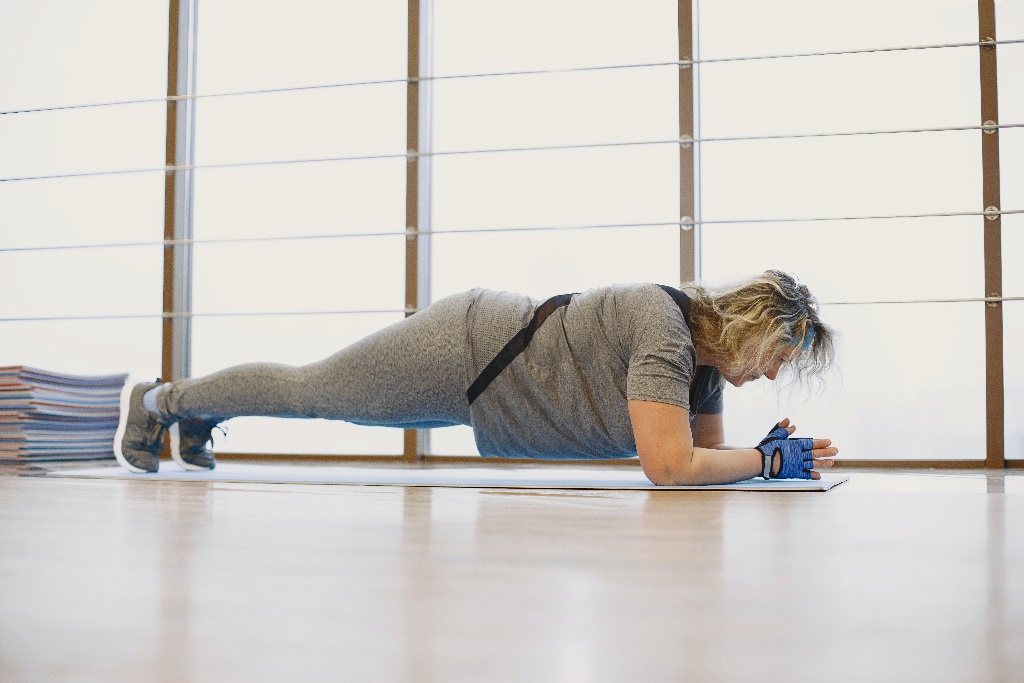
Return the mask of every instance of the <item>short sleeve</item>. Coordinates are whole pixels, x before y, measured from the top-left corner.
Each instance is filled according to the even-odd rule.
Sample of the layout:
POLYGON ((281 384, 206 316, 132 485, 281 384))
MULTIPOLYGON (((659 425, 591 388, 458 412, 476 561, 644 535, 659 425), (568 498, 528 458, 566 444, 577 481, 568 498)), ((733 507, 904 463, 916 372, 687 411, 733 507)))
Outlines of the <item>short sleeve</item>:
POLYGON ((723 389, 723 380, 719 371, 709 366, 706 378, 697 389, 697 396, 694 401, 694 414, 722 414, 724 410, 723 389))
POLYGON ((689 410, 689 387, 694 375, 695 353, 689 330, 681 312, 671 297, 656 285, 640 285, 617 292, 616 305, 620 325, 619 336, 624 355, 627 360, 627 399, 669 403, 689 410))

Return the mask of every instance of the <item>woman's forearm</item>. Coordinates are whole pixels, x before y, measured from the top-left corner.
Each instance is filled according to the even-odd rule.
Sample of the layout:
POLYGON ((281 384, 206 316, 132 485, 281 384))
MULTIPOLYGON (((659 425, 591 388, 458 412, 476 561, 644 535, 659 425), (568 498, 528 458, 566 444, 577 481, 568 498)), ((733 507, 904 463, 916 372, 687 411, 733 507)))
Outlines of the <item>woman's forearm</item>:
POLYGON ((762 455, 757 449, 749 448, 744 449, 694 448, 691 465, 701 483, 731 483, 755 477, 762 473, 762 455))
POLYGON ((757 449, 736 449, 732 450, 694 447, 689 462, 679 463, 680 467, 674 468, 671 478, 676 485, 728 484, 756 477, 762 473, 762 457, 757 449))
POLYGON ((732 483, 754 477, 762 473, 762 459, 759 451, 753 448, 739 449, 711 448, 707 444, 724 442, 721 415, 699 416, 696 437, 692 433, 687 410, 677 406, 655 402, 630 400, 629 407, 640 462, 646 476, 656 485, 695 485, 732 483))

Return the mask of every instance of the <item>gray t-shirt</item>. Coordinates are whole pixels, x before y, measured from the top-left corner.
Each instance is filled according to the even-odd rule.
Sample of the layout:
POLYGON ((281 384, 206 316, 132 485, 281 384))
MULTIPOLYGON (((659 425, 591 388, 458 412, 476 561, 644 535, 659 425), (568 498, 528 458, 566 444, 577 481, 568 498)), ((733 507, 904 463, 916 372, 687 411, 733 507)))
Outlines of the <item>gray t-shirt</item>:
MULTIPOLYGON (((501 372, 471 406, 471 418, 478 450, 485 456, 552 459, 589 459, 635 457, 636 448, 626 400, 644 400, 671 404, 689 409, 691 422, 696 413, 721 413, 721 385, 716 372, 714 385, 691 410, 688 391, 694 376, 695 355, 690 333, 679 307, 667 293, 653 283, 600 287, 575 295, 567 306, 557 309, 541 326, 526 349, 501 372)), ((468 386, 516 333, 528 324, 539 302, 519 294, 475 289, 469 316, 468 386)))

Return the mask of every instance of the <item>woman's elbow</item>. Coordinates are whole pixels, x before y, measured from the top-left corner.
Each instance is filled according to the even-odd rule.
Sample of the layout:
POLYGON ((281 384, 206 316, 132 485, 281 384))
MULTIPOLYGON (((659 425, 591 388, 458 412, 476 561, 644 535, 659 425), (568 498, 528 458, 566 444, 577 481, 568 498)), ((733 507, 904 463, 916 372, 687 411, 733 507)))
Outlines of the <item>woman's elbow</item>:
POLYGON ((641 465, 646 476, 655 486, 692 485, 697 483, 693 465, 690 457, 683 458, 676 457, 674 458, 645 458, 641 458, 641 465))

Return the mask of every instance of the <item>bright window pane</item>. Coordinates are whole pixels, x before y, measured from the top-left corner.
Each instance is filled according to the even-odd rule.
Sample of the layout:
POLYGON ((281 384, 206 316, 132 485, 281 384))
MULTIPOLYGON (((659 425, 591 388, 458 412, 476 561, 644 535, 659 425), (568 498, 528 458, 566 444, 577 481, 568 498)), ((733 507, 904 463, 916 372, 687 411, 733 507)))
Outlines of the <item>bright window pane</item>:
MULTIPOLYGON (((401 313, 365 315, 341 314, 326 316, 291 315, 242 317, 204 314, 365 310, 399 310, 403 307, 404 236, 390 237, 342 238, 331 240, 198 244, 195 248, 195 269, 193 341, 193 376, 199 376, 240 363, 262 361, 300 365, 319 360, 401 318, 401 313)), ((362 427, 335 421, 303 421, 248 418, 231 422, 231 438, 216 447, 233 452, 283 453, 400 454, 402 450, 401 430, 362 427)))
MULTIPOLYGON (((436 156, 433 161, 433 299, 475 287, 515 290, 539 298, 617 282, 654 281, 675 284, 679 279, 678 68, 674 65, 585 72, 443 80, 434 83, 434 148, 438 151, 662 141, 671 143, 622 147, 436 156), (577 228, 581 226, 612 226, 594 229, 474 233, 444 232, 533 227, 577 228), (639 223, 667 223, 661 226, 630 226, 639 223)), ((574 0, 552 3, 535 0, 503 6, 460 0, 439 0, 435 5, 435 73, 443 75, 677 61, 678 57, 676 2, 652 0, 617 6, 574 0), (481 30, 500 21, 501 31, 481 30)), ((433 454, 476 454, 469 428, 448 428, 432 432, 433 454)))
POLYGON ((702 58, 836 51, 856 49, 970 42, 977 42, 977 3, 969 0, 871 0, 838 6, 827 5, 815 0, 784 0, 768 3, 751 0, 725 0, 700 3, 700 33, 702 58))
MULTIPOLYGON (((372 3, 332 3, 319 0, 293 0, 285 6, 270 0, 220 0, 200 4, 198 57, 201 65, 197 71, 199 93, 211 93, 345 83, 406 77, 407 3, 403 0, 378 0, 372 3)), ((295 113, 304 117, 308 112, 296 109, 295 113)), ((252 99, 251 106, 259 107, 258 99, 252 99)))
POLYGON ((70 320, 0 323, 3 340, 0 346, 0 365, 24 365, 75 374, 112 374, 126 372, 151 380, 161 375, 161 345, 162 323, 158 315, 149 318, 113 320, 70 320))
POLYGON ((679 269, 679 230, 675 226, 656 228, 620 228, 603 230, 522 232, 488 232, 434 236, 434 298, 478 287, 516 291, 538 298, 546 298, 554 294, 577 291, 618 282, 656 282, 677 285, 679 269))
POLYGON ((959 131, 878 136, 707 143, 702 149, 702 218, 709 221, 754 218, 790 218, 925 214, 977 210, 981 189, 979 132, 959 131))
MULTIPOLYGON (((0 364, 27 364, 72 373, 134 372, 153 377, 159 375, 163 252, 161 246, 34 251, 30 248, 125 242, 158 243, 163 237, 163 173, 130 174, 0 183, 0 291, 4 291, 0 319, 81 316, 148 316, 135 319, 64 320, 0 322, 0 364)), ((46 3, 6 2, 0 5, 0 60, 11 68, 0 69, 0 111, 160 97, 166 92, 167 5, 119 0, 93 3, 58 0, 46 3)), ((54 174, 163 167, 166 105, 157 103, 8 114, 0 118, 0 177, 9 178, 54 174)))
POLYGON ((289 312, 373 310, 399 310, 403 308, 404 282, 404 236, 329 239, 212 243, 196 244, 193 307, 198 314, 222 313, 289 312))
MULTIPOLYGON (((138 3, 126 0, 92 3, 59 0, 47 3, 7 2, 0 9, 0 60, 11 68, 0 69, 0 111, 161 97, 166 93, 167 8, 159 3, 138 3)), ((13 114, 0 117, 0 178, 163 167, 165 104, 153 103, 13 114)))
POLYGON ((430 441, 430 452, 435 455, 448 456, 479 456, 479 452, 476 446, 472 428, 468 426, 459 426, 431 430, 430 441))
POLYGON ((0 110, 92 103, 166 96, 167 35, 168 3, 129 0, 105 0, 101 2, 82 2, 78 0, 48 0, 44 4, 27 0, 5 0, 0 6, 0 62, 8 66, 0 71, 0 110))
POLYGON ((1001 216, 1002 258, 1003 292, 1004 296, 1013 297, 1024 297, 1024 214, 1014 214, 1001 216))
POLYGON ((162 308, 161 276, 163 263, 163 248, 159 246, 124 248, 104 248, 69 250, 0 252, 0 291, 17 294, 0 297, 0 318, 12 317, 158 315, 162 308))
MULTIPOLYGON (((831 398, 794 406, 777 405, 770 386, 728 389, 726 417, 729 442, 748 443, 760 438, 767 426, 788 413, 805 433, 832 438, 849 458, 984 458, 984 384, 983 305, 966 304, 827 305, 831 303, 979 297, 982 293, 983 261, 980 217, 951 217, 775 223, 713 224, 716 220, 904 215, 979 211, 982 192, 979 131, 934 132, 706 143, 700 148, 702 219, 702 276, 710 282, 737 279, 774 267, 797 274, 824 304, 822 316, 842 333, 842 390, 831 398)), ((849 132, 978 125, 978 48, 944 49, 703 64, 701 68, 701 137, 849 132)), ((701 4, 701 58, 844 50, 977 41, 977 5, 964 2, 872 1, 846 13, 822 12, 819 2, 786 0, 780 5, 731 0, 725 3, 701 4)))
POLYGON ((729 443, 756 443, 773 423, 788 415, 798 427, 798 435, 832 439, 844 457, 859 459, 985 459, 985 400, 984 303, 843 306, 823 306, 822 317, 841 333, 841 384, 833 381, 831 391, 806 401, 799 397, 776 399, 773 382, 759 381, 738 389, 727 386, 725 420, 729 443))
MULTIPOLYGON (((402 155, 400 159, 318 162, 201 170, 196 175, 194 308, 193 375, 200 375, 251 360, 297 364, 318 360, 402 317, 401 313, 237 317, 217 314, 388 310, 404 309, 406 85, 398 84, 316 88, 271 94, 201 98, 197 104, 196 153, 197 164, 255 163, 390 154, 402 155), (318 239, 274 239, 300 236, 395 232, 395 236, 318 239), (204 240, 257 239, 243 242, 204 242, 204 240)), ((201 93, 338 84, 406 77, 406 3, 394 0, 364 5, 303 0, 289 4, 230 1, 200 6, 197 89, 201 93)), ((216 447, 234 452, 397 454, 402 452, 402 431, 359 427, 339 422, 247 418, 231 421, 231 438, 216 447)))
MULTIPOLYGON (((582 290, 615 282, 621 283, 647 281, 676 284, 679 276, 679 228, 673 226, 572 231, 443 233, 434 236, 434 298, 476 287, 517 291, 542 299, 555 294, 582 290)), ((432 430, 431 451, 439 455, 478 455, 471 431, 467 426, 432 430)))
MULTIPOLYGON (((1024 210, 1024 129, 1011 129, 1000 131, 1000 179, 1001 183, 1000 202, 1004 210, 1024 210)), ((1006 296, 1024 296, 1024 213, 1002 215, 1001 220, 1003 289, 1006 296)))
POLYGON ((197 107, 196 137, 197 141, 196 161, 198 165, 389 155, 405 155, 406 87, 404 83, 346 88, 277 93, 251 96, 199 99, 197 107))
POLYGON ((1003 307, 1004 323, 1004 369, 1005 415, 1004 421, 1006 457, 1012 459, 1024 459, 1024 360, 1020 351, 1024 346, 1024 301, 1005 302, 1003 307))
POLYGON ((852 132, 978 125, 979 80, 978 48, 961 48, 953 50, 929 50, 701 64, 701 137, 852 132))
POLYGON ((981 217, 965 217, 770 224, 708 225, 703 230, 703 264, 705 276, 716 281, 740 279, 771 268, 781 269, 799 277, 822 302, 880 301, 979 297, 983 281, 983 253, 978 228, 981 217))
MULTIPOLYGON (((1024 123, 1024 43, 997 46, 999 111, 1000 123, 1024 123)), ((996 0, 996 27, 999 40, 1024 40, 1024 4, 1013 0, 996 0)))
MULTIPOLYGON (((164 175, 144 173, 0 183, 0 248, 15 248, 115 243, 159 242, 163 239, 164 175)), ((154 140, 164 133, 154 129, 151 133, 154 140)))
MULTIPOLYGON (((1005 416, 1004 421, 1006 458, 1024 460, 1024 360, 1020 355, 1024 344, 1024 301, 1008 301, 1003 306, 1005 416)), ((1024 123, 1024 45, 1001 45, 998 50, 999 96, 999 114, 1001 124, 1024 123)), ((1004 210, 1024 210, 1024 128, 1000 130, 1000 157, 1001 203, 1004 210)), ((1024 297, 1024 214, 1001 216, 1003 291, 1005 297, 1024 297)), ((997 31, 1000 39, 1024 39, 1024 7, 1021 3, 1004 1, 997 3, 997 31)))
POLYGON ((517 227, 603 225, 678 221, 679 191, 678 150, 672 147, 653 146, 626 148, 570 150, 437 157, 434 161, 434 225, 436 230, 517 227))
POLYGON ((196 232, 204 239, 227 239, 385 232, 402 233, 405 229, 405 160, 388 160, 250 167, 233 169, 210 169, 199 172, 195 190, 196 232))
POLYGON ((627 4, 613 3, 595 3, 591 0, 528 0, 500 5, 472 0, 435 0, 435 70, 438 75, 484 73, 497 71, 566 68, 570 67, 674 61, 678 59, 676 1, 672 0, 636 0, 627 4))
MULTIPOLYGON (((997 55, 998 67, 999 120, 1001 124, 1024 124, 1024 44, 999 45, 997 55)), ((1001 191, 1003 208, 1024 210, 1024 128, 1012 128, 1000 130, 1001 191)), ((1001 40, 1024 39, 1024 7, 1019 3, 1004 2, 997 6, 997 29, 1001 40)))
MULTIPOLYGON (((1024 346, 1024 301, 1008 301, 1003 304, 1004 330, 1005 447, 1007 458, 1024 459, 1024 362, 1020 351, 1024 346)), ((1014 129, 1000 131, 1001 191, 1001 202, 1004 209, 1024 209, 1024 130, 1014 129)), ((1003 295, 1008 297, 1024 297, 1024 214, 1001 216, 1003 295)))
POLYGON ((436 151, 539 146, 678 140, 678 66, 665 67, 470 79, 437 80, 434 92, 437 117, 435 122, 434 141, 436 151))
MULTIPOLYGON (((63 174, 164 168, 165 107, 162 103, 16 114, 0 117, 0 148, 5 152, 0 157, 0 178, 19 178, 63 174)), ((159 178, 161 173, 150 173, 159 178)))

